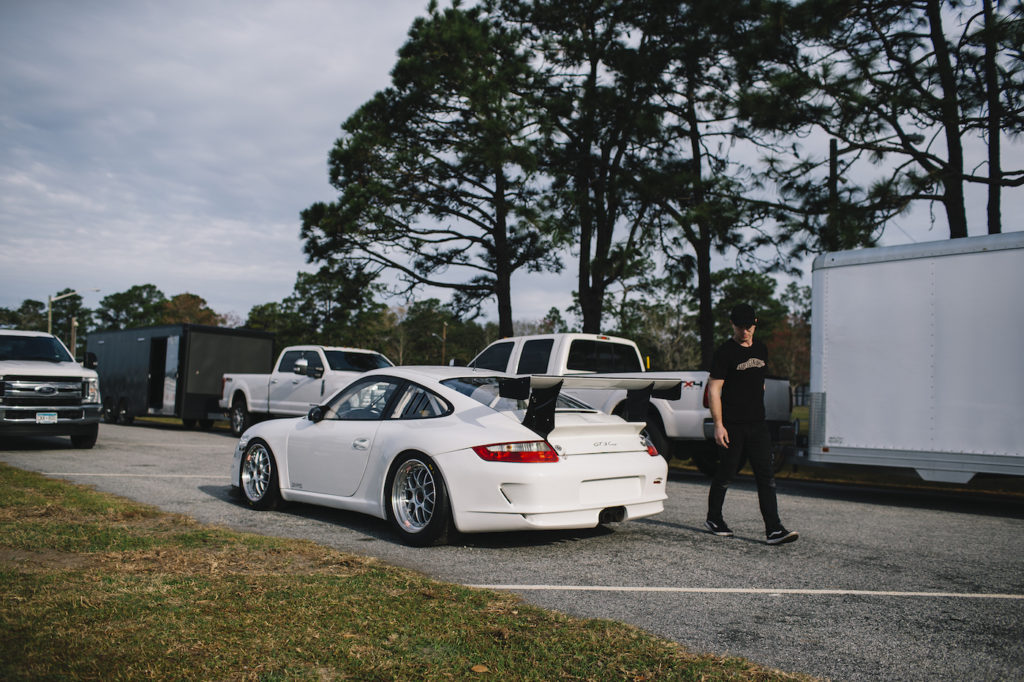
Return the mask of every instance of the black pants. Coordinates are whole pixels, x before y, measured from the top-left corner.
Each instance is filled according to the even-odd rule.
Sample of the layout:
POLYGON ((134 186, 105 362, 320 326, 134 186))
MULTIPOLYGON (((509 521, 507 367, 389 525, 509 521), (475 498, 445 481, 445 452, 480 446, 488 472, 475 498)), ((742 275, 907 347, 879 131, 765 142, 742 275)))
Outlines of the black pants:
POLYGON ((716 473, 712 480, 708 502, 708 518, 715 521, 722 521, 722 507, 727 490, 736 473, 741 457, 745 455, 753 470, 756 484, 760 509, 766 529, 769 533, 782 527, 778 513, 775 482, 774 478, 770 436, 766 423, 762 422, 746 423, 734 423, 724 422, 731 443, 728 448, 717 447, 719 458, 716 473))

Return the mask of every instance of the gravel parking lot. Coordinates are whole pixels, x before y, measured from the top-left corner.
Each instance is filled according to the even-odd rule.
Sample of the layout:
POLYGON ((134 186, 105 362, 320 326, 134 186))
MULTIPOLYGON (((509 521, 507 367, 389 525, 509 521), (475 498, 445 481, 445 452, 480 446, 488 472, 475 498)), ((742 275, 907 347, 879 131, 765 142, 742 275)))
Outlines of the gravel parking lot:
POLYGON ((772 667, 842 680, 1024 679, 1024 554, 1021 550, 1024 502, 782 481, 779 486, 783 522, 802 534, 797 543, 775 547, 765 545, 752 484, 735 485, 726 502, 726 517, 738 537, 723 540, 701 532, 707 487, 704 479, 682 475, 671 479, 666 512, 653 518, 586 531, 461 536, 452 546, 418 549, 398 545, 383 520, 298 504, 277 512, 253 512, 229 495, 228 472, 235 440, 228 435, 142 425, 128 427, 104 424, 94 450, 72 450, 67 439, 26 439, 0 444, 0 461, 129 497, 215 524, 271 535, 304 538, 413 569, 446 581, 512 590, 533 603, 578 616, 609 618, 631 623, 699 651, 743 656, 772 667))

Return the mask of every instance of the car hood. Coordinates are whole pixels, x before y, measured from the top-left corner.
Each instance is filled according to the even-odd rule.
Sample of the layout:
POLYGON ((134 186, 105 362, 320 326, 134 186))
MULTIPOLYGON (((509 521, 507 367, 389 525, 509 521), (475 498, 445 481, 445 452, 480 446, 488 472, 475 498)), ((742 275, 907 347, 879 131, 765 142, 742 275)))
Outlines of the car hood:
POLYGON ((0 364, 0 375, 26 375, 46 377, 66 377, 95 378, 97 375, 95 371, 87 369, 75 362, 65 362, 57 363, 45 361, 3 360, 0 364))

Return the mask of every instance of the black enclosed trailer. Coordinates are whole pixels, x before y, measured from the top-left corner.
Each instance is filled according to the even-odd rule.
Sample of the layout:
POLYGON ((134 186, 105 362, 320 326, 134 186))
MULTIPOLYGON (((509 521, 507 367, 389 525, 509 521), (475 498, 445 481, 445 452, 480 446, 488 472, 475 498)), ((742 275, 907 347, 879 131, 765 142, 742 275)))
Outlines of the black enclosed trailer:
POLYGON ((128 424, 137 416, 179 417, 189 428, 197 424, 206 427, 224 416, 218 405, 222 389, 222 376, 226 373, 270 373, 275 359, 273 335, 266 332, 188 324, 169 325, 89 333, 86 352, 95 353, 105 421, 128 424))

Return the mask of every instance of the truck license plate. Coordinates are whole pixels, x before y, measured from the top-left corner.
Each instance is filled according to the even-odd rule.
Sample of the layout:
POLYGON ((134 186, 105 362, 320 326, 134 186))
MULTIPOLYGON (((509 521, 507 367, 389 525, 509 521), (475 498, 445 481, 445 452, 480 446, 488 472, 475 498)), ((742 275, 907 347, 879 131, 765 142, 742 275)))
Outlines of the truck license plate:
POLYGON ((36 424, 56 424, 58 420, 58 416, 56 412, 39 412, 36 416, 36 424))

